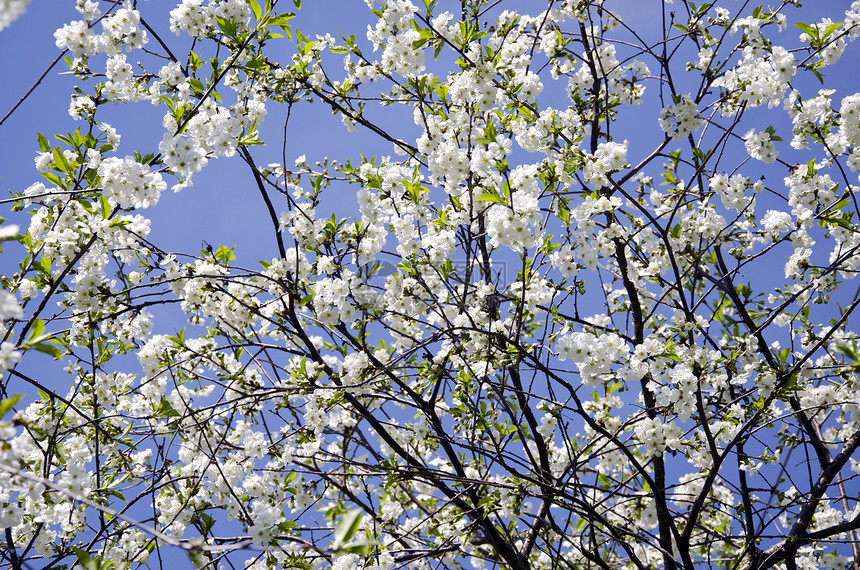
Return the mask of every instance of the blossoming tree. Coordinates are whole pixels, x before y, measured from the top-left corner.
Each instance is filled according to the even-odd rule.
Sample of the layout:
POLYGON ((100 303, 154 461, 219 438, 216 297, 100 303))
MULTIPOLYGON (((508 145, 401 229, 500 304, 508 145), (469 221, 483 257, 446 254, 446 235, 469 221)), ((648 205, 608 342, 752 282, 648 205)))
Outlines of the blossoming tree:
MULTIPOLYGON (((0 433, 0 552, 3 567, 159 568, 180 558, 205 568, 607 568, 860 568, 860 381, 853 278, 860 260, 857 172, 860 168, 860 95, 829 88, 860 29, 860 1, 805 22, 791 0, 776 4, 551 0, 547 2, 366 0, 373 19, 367 31, 310 37, 291 24, 299 0, 185 0, 177 6, 77 0, 80 18, 56 31, 56 43, 78 83, 68 111, 79 123, 34 138, 33 184, 13 195, 13 219, 3 229, 7 272, 0 292, 2 395, 0 433), (189 193, 196 174, 217 159, 248 173, 243 199, 256 201, 278 256, 244 268, 227 245, 194 252, 165 250, 150 227, 146 209, 171 207, 167 186, 189 193), (357 139, 385 143, 388 157, 352 153, 335 161, 287 157, 288 118, 310 102, 323 103, 357 139), (101 117, 146 104, 163 110, 163 137, 121 152, 121 134, 101 117), (349 187, 357 198, 354 217, 339 215, 328 197, 335 187, 349 187), (47 381, 26 371, 26 362, 51 362, 69 381, 47 381), (412 122, 379 119, 405 110, 412 122)), ((27 2, 4 0, 0 26, 12 26, 27 2)))

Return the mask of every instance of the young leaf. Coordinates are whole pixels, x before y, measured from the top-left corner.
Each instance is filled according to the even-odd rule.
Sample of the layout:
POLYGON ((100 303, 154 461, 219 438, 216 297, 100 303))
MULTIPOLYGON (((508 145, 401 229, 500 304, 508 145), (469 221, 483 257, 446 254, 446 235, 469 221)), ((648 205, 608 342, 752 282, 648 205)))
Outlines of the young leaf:
POLYGON ((37 139, 39 147, 43 152, 50 152, 50 145, 48 142, 46 137, 42 133, 37 133, 37 139))
POLYGON ((806 23, 800 22, 796 22, 793 24, 813 39, 817 39, 818 35, 818 29, 806 23))
POLYGON ((29 347, 38 351, 49 355, 56 359, 62 358, 63 352, 58 346, 49 342, 39 342, 29 347))
POLYGON ((504 199, 500 196, 485 192, 478 197, 478 201, 488 201, 497 203, 503 205, 507 205, 504 199))
POLYGON ((336 550, 344 546, 357 532, 361 521, 361 510, 354 510, 349 512, 340 519, 334 532, 334 541, 332 547, 336 550))
POLYGON ((59 147, 55 147, 53 151, 53 156, 54 162, 58 170, 63 171, 61 172, 71 173, 70 165, 63 152, 59 147))
POLYGON ((2 418, 8 411, 12 409, 15 404, 24 396, 20 394, 17 394, 1 401, 0 402, 0 418, 2 418))

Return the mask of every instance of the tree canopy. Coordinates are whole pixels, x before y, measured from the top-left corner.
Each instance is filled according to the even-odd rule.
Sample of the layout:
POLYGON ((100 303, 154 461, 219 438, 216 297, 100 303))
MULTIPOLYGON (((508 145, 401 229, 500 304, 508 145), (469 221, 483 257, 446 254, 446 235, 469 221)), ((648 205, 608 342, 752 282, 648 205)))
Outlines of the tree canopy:
MULTIPOLYGON (((331 17, 329 34, 301 28, 303 13, 338 9, 341 3, 276 0, 184 0, 176 4, 77 0, 78 17, 55 32, 57 64, 75 77, 66 123, 16 139, 32 145, 36 165, 17 165, 32 182, 11 192, 0 283, 0 530, 0 564, 9 568, 157 568, 190 561, 199 568, 460 569, 860 569, 860 345, 855 331, 860 257, 860 93, 855 93, 860 3, 820 3, 812 14, 798 3, 652 1, 366 0, 369 25, 331 17), (203 203, 218 180, 204 176, 215 162, 242 176, 235 199, 254 208, 260 249, 239 251, 230 243, 174 251, 146 217, 177 206, 169 187, 203 203), (163 120, 158 136, 133 138, 111 120, 154 108, 163 120), (322 107, 340 122, 323 134, 295 129, 296 117, 322 107), (314 136, 336 137, 339 156, 292 155, 314 136)), ((28 2, 1 0, 0 27, 10 34, 28 2)))

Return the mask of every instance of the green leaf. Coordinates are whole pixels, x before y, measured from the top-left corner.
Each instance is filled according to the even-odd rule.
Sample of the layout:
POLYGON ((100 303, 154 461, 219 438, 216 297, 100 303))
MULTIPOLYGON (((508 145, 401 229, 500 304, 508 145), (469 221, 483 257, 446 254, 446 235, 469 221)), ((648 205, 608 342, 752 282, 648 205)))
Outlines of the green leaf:
POLYGON ((202 66, 203 62, 199 56, 193 51, 190 51, 188 55, 189 65, 195 70, 202 66))
POLYGON ((843 199, 834 205, 830 207, 830 210, 833 211, 842 210, 845 206, 849 204, 851 202, 847 199, 843 199))
POLYGON ((818 29, 806 23, 801 22, 797 22, 793 24, 812 38, 817 39, 818 37, 818 29))
POLYGON ((341 547, 339 550, 344 553, 353 554, 367 554, 370 549, 370 545, 364 542, 356 543, 341 547))
POLYGON ((192 520, 192 522, 204 536, 208 534, 216 522, 214 518, 203 511, 199 511, 196 515, 192 520))
POLYGON ((41 174, 46 180, 59 187, 63 187, 63 183, 59 177, 55 173, 51 172, 45 172, 41 174))
POLYGON ((72 546, 71 549, 75 553, 77 558, 80 563, 86 567, 86 565, 91 559, 89 553, 77 547, 72 546))
POLYGON ((72 138, 73 145, 76 149, 80 150, 80 147, 84 145, 84 138, 81 134, 79 129, 76 129, 71 138, 72 138))
POLYGON ((844 214, 839 216, 829 215, 822 215, 820 218, 820 225, 824 226, 827 225, 837 225, 843 228, 850 230, 852 229, 852 225, 850 222, 850 218, 846 219, 844 214))
POLYGON ((836 341, 835 346, 836 351, 840 353, 850 360, 849 365, 853 367, 860 367, 860 353, 854 341, 850 343, 843 341, 836 341))
POLYGON ((50 145, 48 142, 46 137, 42 133, 37 133, 37 141, 40 149, 44 152, 49 152, 51 149, 50 145))
POLYGON ((68 136, 63 135, 55 133, 54 137, 70 146, 74 146, 72 139, 68 136))
POLYGON ((189 78, 188 82, 195 91, 201 94, 205 92, 205 87, 203 83, 197 78, 189 78))
POLYGON ((255 20, 259 21, 261 14, 261 8, 259 4, 256 0, 247 0, 248 4, 250 5, 255 18, 255 20))
POLYGON ((251 69, 264 69, 268 68, 268 64, 264 61, 260 59, 252 59, 245 63, 245 67, 251 69))
POLYGON ((500 196, 493 194, 485 192, 478 197, 478 201, 485 201, 494 202, 503 205, 508 206, 504 199, 500 196))
POLYGON ((12 409, 17 402, 24 396, 20 394, 17 394, 1 401, 0 402, 0 418, 2 418, 8 411, 12 409))
POLYGON ((53 344, 45 342, 39 342, 29 347, 36 350, 50 355, 56 359, 62 358, 63 352, 58 346, 53 344))
POLYGON ((712 7, 713 3, 706 3, 701 5, 694 11, 697 16, 701 16, 707 13, 708 10, 712 7))
POLYGON ((225 265, 236 258, 234 252, 235 247, 228 247, 221 244, 218 249, 214 252, 214 256, 217 261, 222 264, 225 265))
POLYGON ((792 374, 788 381, 783 385, 781 391, 786 392, 791 391, 796 389, 798 384, 797 376, 796 374, 792 374))
POLYGON ((220 16, 216 16, 217 25, 224 33, 226 35, 231 38, 235 38, 237 31, 237 26, 233 21, 220 16))
MULTIPOLYGON (((107 570, 115 566, 112 561, 107 560, 103 560, 101 556, 92 557, 89 553, 79 548, 73 546, 71 548, 77 557, 79 562, 84 570, 107 570)), ((123 564, 118 568, 128 568, 128 564, 123 564)))
POLYGON ((828 25, 823 34, 821 39, 824 40, 834 32, 842 26, 842 22, 839 22, 828 25))
POLYGON ((59 147, 55 147, 53 151, 53 158, 57 169, 67 173, 71 173, 71 168, 69 163, 62 151, 59 147))
POLYGON ((268 20, 267 26, 284 26, 288 25, 289 21, 295 17, 295 14, 287 12, 273 17, 268 20))
POLYGON ((161 96, 160 95, 159 100, 167 105, 171 111, 175 114, 175 108, 173 103, 172 100, 165 96, 161 96))
POLYGON ((357 533, 361 520, 361 511, 357 509, 349 512, 340 519, 334 531, 334 542, 332 546, 336 550, 340 549, 357 533))
POLYGON ((115 489, 108 489, 104 491, 109 495, 114 496, 118 498, 123 501, 127 500, 123 494, 117 490, 115 489))
POLYGON ((820 84, 824 85, 824 79, 823 74, 816 69, 810 67, 809 69, 816 77, 820 83, 820 84))
POLYGON ((45 324, 43 320, 38 318, 34 320, 28 335, 26 343, 38 342, 37 338, 38 339, 43 335, 45 328, 45 324))
POLYGON ((110 216, 111 208, 108 200, 103 194, 99 198, 100 207, 103 218, 108 219, 110 216))
POLYGON ((179 412, 173 408, 171 404, 162 396, 158 407, 155 412, 156 416, 163 417, 176 417, 180 416, 179 412))

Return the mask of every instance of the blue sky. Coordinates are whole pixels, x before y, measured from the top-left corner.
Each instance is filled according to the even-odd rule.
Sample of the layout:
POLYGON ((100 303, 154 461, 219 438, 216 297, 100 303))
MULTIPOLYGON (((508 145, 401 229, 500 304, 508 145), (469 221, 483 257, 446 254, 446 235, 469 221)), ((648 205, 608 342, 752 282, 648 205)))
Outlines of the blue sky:
MULTIPOLYGON (((257 223, 266 211, 239 156, 212 161, 195 179, 194 187, 175 194, 168 192, 157 206, 144 212, 152 221, 151 238, 166 249, 197 250, 201 241, 236 245, 240 261, 270 258, 275 252, 265 225, 257 223)), ((77 82, 61 60, 21 106, 0 128, 0 198, 40 180, 32 165, 37 148, 35 133, 65 132, 85 125, 74 121, 66 114, 70 95, 77 82)), ((45 0, 34 0, 27 13, 0 34, 0 77, 4 78, 0 92, 0 116, 4 115, 26 92, 60 52, 54 45, 53 31, 78 16, 72 2, 52 2, 49 11, 45 0)), ((348 133, 324 105, 300 103, 293 109, 287 141, 287 161, 304 153, 311 163, 326 156, 340 160, 357 158, 359 150, 368 156, 392 154, 392 146, 365 132, 348 133)), ((161 121, 165 108, 139 102, 132 107, 99 110, 99 120, 111 122, 123 137, 119 155, 155 151, 164 132, 161 121)), ((366 27, 374 20, 363 0, 339 0, 335 2, 306 2, 293 24, 307 34, 343 31, 356 34, 361 45, 366 27)), ((262 138, 273 146, 251 149, 258 166, 280 160, 280 147, 285 109, 270 104, 262 138)), ((626 1, 615 3, 645 37, 656 32, 660 17, 656 2, 626 1)), ((621 132, 658 134, 653 99, 648 97, 644 106, 625 109, 621 132)), ((141 3, 142 14, 157 14, 163 18, 149 22, 177 54, 188 44, 187 37, 177 38, 167 27, 166 13, 172 3, 156 0, 141 3)), ((857 69, 858 59, 850 49, 836 69, 826 72, 828 87, 838 88, 834 102, 858 84, 850 69, 857 69)), ((377 115, 394 127, 403 139, 418 134, 411 121, 411 111, 390 106, 377 115)), ((355 212, 355 187, 334 184, 327 192, 341 215, 355 212)), ((810 21, 820 14, 841 15, 849 3, 842 0, 824 0, 802 9, 810 21)), ((782 114, 757 109, 745 118, 752 127, 763 128, 782 114), (755 114, 762 116, 762 124, 750 120, 755 114)), ((631 137, 631 158, 650 149, 650 141, 644 144, 642 138, 631 137)), ((293 49, 285 38, 282 46, 271 45, 272 51, 286 59, 293 49)), ((791 162, 791 149, 784 145, 782 157, 791 162)), ((811 84, 814 80, 808 75, 798 81, 811 84)), ((532 2, 520 2, 525 11, 532 6, 532 2)), ((727 2, 731 10, 741 3, 727 2)), ((291 7, 291 3, 281 2, 278 7, 291 7)), ((555 101, 538 100, 546 105, 555 101)), ((4 268, 8 253, 0 264, 4 268)), ((787 123, 779 129, 784 134, 787 123)))
MULTIPOLYGON (((211 161, 204 171, 195 176, 195 186, 178 193, 166 192, 158 206, 144 212, 152 221, 152 238, 166 249, 197 251, 201 241, 236 245, 240 257, 253 251, 255 259, 271 259, 276 253, 266 225, 259 223, 260 216, 266 216, 265 208, 246 167, 239 156, 211 161), (271 247, 261 250, 262 242, 271 247)), ((87 126, 70 118, 67 109, 72 89, 78 83, 61 60, 28 98, 0 128, 0 195, 22 190, 40 178, 32 165, 37 148, 35 132, 50 134, 87 126)), ((0 114, 4 115, 28 90, 59 53, 54 43, 53 32, 64 24, 79 17, 72 2, 62 2, 63 9, 39 10, 41 1, 35 0, 25 15, 0 34, 0 53, 14 55, 0 60, 0 73, 4 79, 0 93, 0 114)), ((361 133, 348 134, 325 105, 297 104, 291 116, 287 148, 288 162, 305 153, 309 162, 327 157, 358 157, 356 150, 391 154, 390 145, 378 145, 374 140, 360 142, 361 133)), ((100 109, 99 120, 113 124, 122 136, 119 154, 156 152, 164 132, 161 122, 166 107, 140 103, 130 107, 100 109)), ((360 37, 371 18, 363 1, 341 3, 337 11, 316 8, 309 1, 293 22, 306 33, 336 33, 339 24, 354 27, 360 37)), ((263 136, 273 146, 252 148, 258 166, 279 160, 285 108, 270 105, 263 136)), ((178 38, 168 28, 166 2, 141 3, 142 15, 155 14, 163 18, 150 23, 166 43, 179 51, 188 44, 187 37, 178 38)), ((331 189, 337 199, 332 203, 355 205, 354 190, 337 185, 331 189)), ((293 50, 290 40, 284 39, 276 49, 286 59, 293 50)), ((290 8, 293 3, 281 2, 278 7, 290 8)))
MULTIPOLYGON (((157 206, 142 213, 152 220, 151 240, 167 250, 195 252, 203 242, 236 246, 239 263, 253 268, 258 260, 269 260, 277 254, 266 209, 244 163, 237 157, 211 161, 203 172, 195 176, 194 186, 175 194, 168 191, 157 206)), ((60 61, 26 102, 0 127, 0 196, 22 190, 40 178, 32 163, 37 149, 35 133, 51 134, 84 126, 67 115, 70 92, 77 81, 60 61)), ((58 54, 53 37, 54 30, 78 16, 72 2, 33 1, 28 13, 0 34, 0 77, 4 77, 0 91, 0 116, 5 115, 58 54)), ((348 133, 324 105, 297 104, 291 116, 287 145, 287 162, 303 154, 312 163, 325 157, 357 160, 360 151, 369 156, 393 154, 391 146, 364 132, 348 133)), ((306 0, 305 7, 293 24, 308 34, 343 31, 356 34, 363 45, 364 29, 373 20, 363 0, 340 0, 333 2, 306 0)), ((165 108, 139 102, 131 114, 128 107, 100 111, 99 119, 113 124, 124 137, 118 154, 155 152, 164 132, 160 122, 165 108)), ((251 149, 258 166, 280 160, 281 131, 286 110, 270 104, 262 138, 272 143, 272 147, 251 149)), ((856 74, 860 61, 851 48, 839 66, 826 72, 829 87, 838 88, 834 101, 859 88, 856 74)), ((623 116, 621 132, 661 134, 656 124, 657 108, 652 103, 627 110, 623 116)), ((658 21, 657 1, 623 1, 616 4, 631 12, 631 20, 647 34, 658 21)), ((340 215, 356 213, 355 187, 339 183, 328 189, 328 202, 340 215)), ((763 128, 772 123, 787 142, 791 135, 784 113, 758 110, 747 116, 749 127, 763 128), (774 124, 773 117, 783 117, 783 122, 774 124)), ((387 107, 384 119, 408 142, 417 135, 408 110, 387 107)), ((810 1, 805 11, 813 21, 818 14, 828 13, 838 18, 850 3, 842 0, 810 1)), ((178 38, 168 30, 166 17, 159 21, 150 22, 178 54, 188 38, 178 38)), ((9 243, 0 261, 0 269, 7 275, 14 273, 20 247, 9 243)), ((760 171, 781 180, 785 168, 752 162, 747 168, 747 176, 760 171)), ((44 355, 28 355, 26 366, 58 374, 44 355)), ((158 0, 140 3, 145 18, 148 13, 166 14, 169 3, 158 0)), ((631 163, 651 148, 634 137, 631 141, 631 163)), ((782 158, 792 163, 808 155, 792 151, 786 143, 781 146, 782 158)), ((293 49, 285 39, 282 46, 270 46, 286 60, 293 49)), ((762 274, 782 271, 782 265, 756 268, 762 274)), ((808 74, 797 82, 814 88, 814 79, 808 74)), ((156 332, 170 331, 173 325, 156 322, 156 332)), ((538 4, 524 1, 519 3, 525 11, 538 4)), ((26 218, 11 219, 26 226, 26 218)), ((741 3, 726 2, 731 9, 741 3)), ((798 30, 790 29, 787 33, 798 34, 798 30)))

